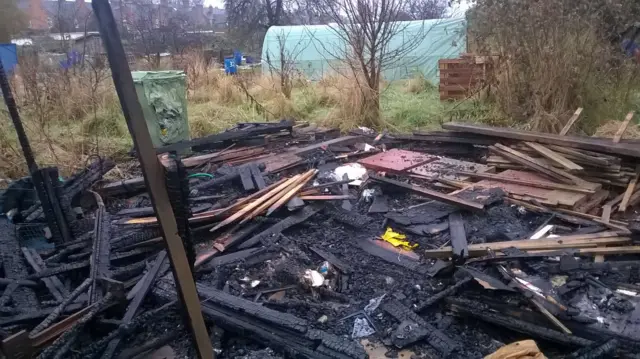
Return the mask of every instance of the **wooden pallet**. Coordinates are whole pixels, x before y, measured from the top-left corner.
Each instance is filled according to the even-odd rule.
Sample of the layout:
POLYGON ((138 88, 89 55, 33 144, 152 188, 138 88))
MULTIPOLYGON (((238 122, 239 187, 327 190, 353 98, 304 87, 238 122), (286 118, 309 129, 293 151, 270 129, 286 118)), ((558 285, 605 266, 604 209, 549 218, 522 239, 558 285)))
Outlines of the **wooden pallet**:
POLYGON ((439 88, 441 100, 462 99, 468 97, 472 92, 472 90, 479 87, 486 82, 489 73, 493 68, 493 58, 480 56, 464 55, 460 58, 456 59, 443 59, 439 60, 440 84, 439 88))

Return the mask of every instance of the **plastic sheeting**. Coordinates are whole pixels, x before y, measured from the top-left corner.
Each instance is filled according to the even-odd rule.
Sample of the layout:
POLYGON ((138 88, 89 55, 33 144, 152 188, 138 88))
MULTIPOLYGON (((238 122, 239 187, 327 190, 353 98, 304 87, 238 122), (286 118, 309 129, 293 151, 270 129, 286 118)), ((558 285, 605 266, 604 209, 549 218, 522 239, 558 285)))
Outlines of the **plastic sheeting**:
MULTIPOLYGON (((394 59, 383 71, 384 80, 390 81, 412 77, 419 73, 435 84, 439 83, 438 59, 456 58, 466 50, 466 21, 462 18, 441 19, 403 22, 399 28, 404 29, 392 38, 388 51, 392 53, 410 43, 412 49, 399 59, 394 59), (421 38, 423 41, 414 41, 421 38)), ((269 28, 264 39, 262 53, 262 71, 266 74, 279 68, 281 54, 284 54, 285 61, 292 63, 297 70, 312 80, 318 80, 324 76, 347 70, 343 60, 337 57, 347 48, 344 40, 338 35, 336 25, 323 25, 293 26, 276 26, 269 28)))

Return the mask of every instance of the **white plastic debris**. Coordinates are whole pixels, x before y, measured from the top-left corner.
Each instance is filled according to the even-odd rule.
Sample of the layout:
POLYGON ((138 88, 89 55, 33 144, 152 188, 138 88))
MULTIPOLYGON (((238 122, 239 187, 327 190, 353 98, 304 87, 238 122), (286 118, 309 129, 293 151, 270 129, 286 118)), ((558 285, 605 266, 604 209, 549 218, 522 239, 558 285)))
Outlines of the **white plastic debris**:
POLYGON ((359 126, 358 129, 360 129, 363 133, 367 134, 371 134, 376 132, 372 129, 364 126, 359 126))
POLYGON ((307 269, 304 274, 304 278, 311 286, 316 287, 322 286, 324 283, 324 277, 318 271, 307 269))
POLYGON ((322 324, 327 322, 328 321, 328 317, 326 315, 322 315, 318 320, 319 323, 323 323, 322 324))
POLYGON ((251 288, 254 288, 260 284, 262 282, 259 280, 252 280, 250 284, 251 288))
POLYGON ((352 334, 352 338, 360 338, 365 337, 371 335, 375 333, 375 330, 373 329, 365 318, 356 318, 354 322, 354 324, 352 334))
POLYGON ((337 181, 342 180, 345 173, 349 179, 353 181, 348 184, 358 186, 362 183, 363 178, 367 172, 366 168, 358 163, 348 163, 338 167, 334 171, 334 179, 337 181))
POLYGON ((618 293, 620 294, 634 297, 638 295, 639 294, 635 291, 624 289, 618 288, 617 290, 616 288, 616 293, 618 293))
POLYGON ((368 152, 375 149, 375 147, 365 143, 364 150, 366 152, 368 152))
POLYGON ((386 295, 386 293, 376 298, 370 299, 369 303, 364 307, 364 312, 370 315, 377 309, 386 295))
POLYGON ((367 188, 362 191, 361 197, 367 201, 368 201, 373 197, 375 193, 375 189, 371 189, 367 188))

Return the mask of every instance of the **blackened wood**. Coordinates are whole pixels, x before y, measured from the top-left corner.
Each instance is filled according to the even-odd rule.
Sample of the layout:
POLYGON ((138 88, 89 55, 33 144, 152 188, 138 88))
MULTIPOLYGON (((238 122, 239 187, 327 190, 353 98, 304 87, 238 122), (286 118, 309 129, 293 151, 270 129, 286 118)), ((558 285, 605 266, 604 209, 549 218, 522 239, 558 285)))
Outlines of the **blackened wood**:
POLYGON ((417 271, 421 273, 426 273, 427 268, 421 264, 418 260, 411 259, 411 258, 383 248, 375 244, 370 240, 363 239, 357 241, 357 242, 361 249, 373 256, 380 258, 389 263, 395 264, 413 271, 417 271))
POLYGON ((333 254, 325 250, 315 246, 311 246, 309 249, 337 268, 340 271, 345 274, 349 274, 353 271, 353 267, 344 261, 340 259, 333 254))
POLYGON ((389 211, 388 200, 387 196, 383 195, 374 195, 372 203, 368 210, 368 213, 386 213, 389 211))
POLYGON ((474 211, 480 211, 484 209, 484 205, 476 202, 465 200, 461 198, 441 193, 417 186, 375 175, 371 175, 370 179, 385 183, 394 185, 411 191, 419 195, 455 206, 474 211))
POLYGON ((439 352, 442 358, 446 358, 455 351, 461 348, 461 344, 451 339, 442 332, 427 322, 415 313, 395 299, 388 299, 380 305, 384 311, 396 319, 401 322, 409 321, 414 323, 423 329, 416 335, 411 338, 415 341, 396 341, 396 345, 406 346, 416 341, 424 339, 430 345, 439 352))
MULTIPOLYGON (((55 308, 47 308, 43 309, 40 309, 10 317, 4 317, 0 319, 0 326, 6 326, 19 323, 23 323, 43 318, 49 315, 55 308)), ((71 313, 83 308, 85 304, 81 303, 71 303, 64 309, 63 313, 71 313)))
MULTIPOLYGON (((55 276, 45 278, 41 278, 48 290, 55 299, 63 302, 66 290, 64 286, 60 280, 55 276)), ((41 272, 44 268, 42 260, 37 253, 26 247, 22 247, 21 249, 24 256, 27 262, 31 266, 35 273, 41 272), (34 253, 40 260, 39 264, 34 257, 34 253)))
POLYGON ((459 316, 471 316, 506 329, 520 333, 533 338, 545 340, 569 347, 581 347, 593 345, 593 341, 578 337, 574 335, 568 335, 561 332, 536 325, 508 316, 486 310, 482 304, 471 300, 462 300, 457 298, 448 299, 452 312, 459 316))
POLYGON ((249 258, 266 252, 265 248, 260 248, 251 248, 219 256, 214 258, 209 262, 200 268, 201 271, 210 271, 217 267, 236 263, 240 262, 249 258))
POLYGON ((458 211, 449 215, 449 224, 450 238, 451 244, 453 251, 453 257, 454 261, 459 262, 464 262, 469 256, 468 242, 467 242, 465 225, 461 215, 458 211))
MULTIPOLYGON (((11 279, 26 279, 28 272, 22 257, 18 240, 15 235, 15 227, 5 219, 0 218, 0 255, 2 259, 2 264, 6 278, 11 279)), ((16 306, 24 308, 38 308, 38 302, 34 291, 31 288, 19 286, 11 295, 16 306)))
MULTIPOLYGON (((135 315, 158 275, 167 257, 166 251, 162 251, 157 255, 153 266, 143 278, 143 283, 132 300, 129 304, 125 313, 122 319, 122 325, 127 325, 131 323, 131 321, 135 315)), ((111 359, 121 341, 121 337, 116 337, 109 342, 106 347, 101 358, 104 359, 111 359)))
POLYGON ((266 187, 266 185, 265 181, 257 164, 253 163, 249 165, 251 173, 253 177, 255 183, 258 189, 262 189, 266 187))
POLYGON ((28 334, 32 338, 50 325, 64 312, 65 308, 81 294, 87 290, 92 282, 88 277, 87 279, 64 299, 58 306, 53 309, 49 315, 28 334))
POLYGON ((183 141, 173 144, 160 147, 156 149, 157 153, 173 152, 191 148, 197 151, 219 148, 223 148, 229 145, 229 141, 236 141, 258 135, 277 133, 283 131, 291 131, 294 122, 286 120, 279 123, 272 123, 267 126, 256 127, 256 128, 245 130, 230 131, 212 135, 187 141, 183 141))
POLYGON ((517 140, 528 141, 588 150, 613 154, 624 155, 634 157, 640 157, 640 147, 635 141, 622 141, 616 144, 612 143, 610 139, 591 137, 563 136, 552 134, 520 130, 509 128, 492 127, 486 126, 455 123, 446 123, 441 126, 445 129, 465 133, 472 133, 502 138, 517 140))
POLYGON ((450 286, 443 290, 430 296, 430 297, 416 305, 414 309, 415 312, 418 313, 441 301, 441 300, 454 294, 463 287, 474 279, 471 277, 466 277, 455 284, 450 286))
POLYGON ((250 168, 247 166, 243 166, 239 168, 240 179, 243 187, 245 191, 250 191, 255 189, 255 185, 254 185, 252 176, 250 168))
POLYGON ((293 214, 256 235, 252 237, 238 246, 239 249, 244 249, 249 248, 261 242, 267 243, 269 238, 295 225, 303 222, 321 210, 322 206, 312 205, 307 205, 293 214))
POLYGON ((287 313, 283 313, 272 309, 267 308, 258 303, 256 303, 223 292, 208 286, 197 284, 198 292, 201 298, 216 305, 241 313, 247 313, 254 317, 275 325, 300 333, 304 333, 308 328, 308 322, 304 320, 287 313))
POLYGON ((98 207, 95 213, 94 238, 90 263, 90 273, 89 277, 92 282, 89 292, 89 304, 96 302, 102 298, 102 294, 98 287, 97 279, 101 278, 110 278, 109 268, 110 264, 110 233, 111 226, 109 213, 106 210, 102 198, 98 194, 94 192, 94 196, 98 207))
MULTIPOLYGON (((347 199, 342 201, 342 208, 347 211, 351 211, 353 208, 351 202, 347 199)), ((348 183, 343 183, 342 186, 342 194, 348 197, 349 193, 348 183)), ((348 175, 344 173, 343 177, 343 181, 345 181, 349 179, 348 175)))

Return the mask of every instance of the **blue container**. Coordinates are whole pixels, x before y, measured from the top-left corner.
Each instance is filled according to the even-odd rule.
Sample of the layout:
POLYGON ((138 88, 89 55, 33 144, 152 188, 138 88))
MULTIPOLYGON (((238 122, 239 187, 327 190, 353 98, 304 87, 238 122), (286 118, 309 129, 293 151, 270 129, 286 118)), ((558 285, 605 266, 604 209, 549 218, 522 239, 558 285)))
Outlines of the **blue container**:
POLYGON ((235 50, 234 53, 234 58, 237 66, 238 65, 242 65, 242 56, 243 56, 242 52, 235 50))
POLYGON ((236 74, 237 72, 237 66, 234 58, 230 57, 224 59, 224 63, 225 73, 230 74, 236 74))
POLYGON ((17 59, 17 49, 15 44, 0 44, 0 60, 2 62, 5 72, 12 73, 18 62, 17 59))
POLYGON ((254 60, 252 56, 245 56, 245 62, 248 64, 253 64, 254 62, 254 60))

